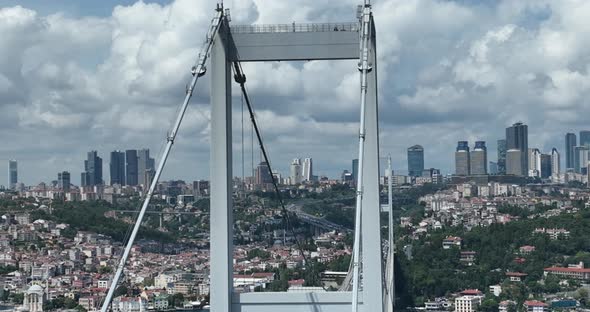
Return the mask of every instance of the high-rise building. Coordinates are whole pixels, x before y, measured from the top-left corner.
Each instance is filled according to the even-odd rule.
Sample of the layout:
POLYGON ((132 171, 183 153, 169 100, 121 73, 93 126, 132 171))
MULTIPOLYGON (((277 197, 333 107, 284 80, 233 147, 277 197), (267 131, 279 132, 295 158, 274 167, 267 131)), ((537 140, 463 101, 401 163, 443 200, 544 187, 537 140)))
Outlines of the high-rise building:
POLYGON ((470 153, 468 143, 467 141, 459 141, 456 150, 455 157, 455 161, 456 175, 467 176, 471 174, 470 165, 470 153))
POLYGON ((66 171, 58 173, 58 187, 65 192, 67 192, 70 190, 71 180, 70 173, 66 171))
POLYGON ((257 166, 256 175, 256 184, 259 185, 272 184, 272 176, 268 165, 266 162, 262 162, 257 166))
POLYGON ((528 176, 533 177, 540 177, 541 173, 541 153, 539 149, 537 148, 529 148, 528 151, 528 161, 529 165, 528 172, 528 176))
MULTIPOLYGON (((529 166, 528 165, 528 126, 524 124, 519 122, 514 124, 506 129, 506 144, 507 150, 519 150, 521 151, 520 155, 521 159, 520 168, 520 172, 519 176, 527 176, 529 166)), ((507 172, 513 172, 513 174, 517 174, 514 168, 508 168, 510 162, 507 161, 507 172)), ((512 161, 511 165, 514 166, 515 165, 512 161)))
POLYGON ((552 171, 551 175, 556 178, 558 177, 561 172, 560 154, 556 148, 554 148, 552 149, 551 158, 551 165, 552 171))
POLYGON ((357 159, 353 159, 352 162, 352 169, 351 174, 353 182, 356 183, 357 179, 358 171, 359 160, 357 159))
POLYGON ((540 176, 542 179, 546 179, 550 177, 552 174, 552 155, 546 154, 541 154, 539 164, 540 162, 540 176))
POLYGON ((498 164, 497 162, 489 161, 489 174, 493 175, 497 175, 499 173, 498 168, 498 164))
POLYGON ((497 156, 498 174, 506 174, 506 155, 507 151, 506 142, 505 138, 497 141, 497 156))
POLYGON ((125 174, 125 153, 121 151, 113 151, 110 155, 110 185, 125 185, 126 181, 125 174))
POLYGON ((567 133, 565 139, 565 147, 566 167, 566 171, 569 169, 574 169, 574 149, 576 145, 577 147, 577 139, 575 134, 573 133, 567 133))
POLYGON ((414 145, 407 149, 408 173, 409 176, 417 177, 421 176, 424 169, 424 148, 420 145, 414 145))
POLYGON ((507 170, 505 174, 522 176, 523 171, 521 167, 522 165, 522 154, 523 152, 519 149, 510 149, 507 151, 506 164, 506 168, 507 170))
POLYGON ((487 168, 487 148, 484 141, 476 141, 474 149, 469 153, 470 163, 470 175, 485 175, 488 173, 487 168))
POLYGON ((301 160, 299 158, 295 158, 292 162, 290 168, 290 181, 292 185, 299 184, 303 181, 302 172, 301 160))
POLYGON ((304 181, 311 182, 313 179, 313 167, 312 158, 305 158, 303 162, 302 176, 304 181))
POLYGON ((589 157, 589 148, 585 146, 576 146, 574 149, 574 169, 576 173, 580 173, 583 174, 585 173, 589 157))
POLYGON ((11 189, 15 189, 18 182, 18 164, 16 160, 9 160, 8 167, 8 187, 11 189))
POLYGON ((84 165, 85 171, 81 175, 81 186, 90 186, 101 185, 103 182, 102 159, 98 156, 97 151, 92 151, 87 153, 87 160, 84 161, 84 165))
POLYGON ((126 155, 125 160, 126 158, 126 185, 133 186, 137 186, 138 184, 138 161, 137 150, 126 150, 125 155, 126 155))
POLYGON ((151 159, 149 149, 143 149, 138 151, 138 183, 145 187, 149 184, 148 177, 150 176, 146 176, 146 170, 155 171, 155 161, 152 157, 151 159))
POLYGON ((585 131, 580 131, 579 136, 579 146, 585 146, 589 148, 590 148, 590 131, 588 130, 583 130, 585 131))

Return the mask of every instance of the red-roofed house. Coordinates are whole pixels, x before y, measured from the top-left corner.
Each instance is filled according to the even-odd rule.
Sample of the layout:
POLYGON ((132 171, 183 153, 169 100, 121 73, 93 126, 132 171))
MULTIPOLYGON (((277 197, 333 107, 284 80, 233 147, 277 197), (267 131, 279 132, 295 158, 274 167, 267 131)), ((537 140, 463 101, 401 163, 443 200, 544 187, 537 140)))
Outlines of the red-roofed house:
POLYGON ((518 272, 506 272, 506 276, 508 276, 512 282, 520 282, 529 274, 518 272))
POLYGON ((544 312, 548 311, 548 305, 545 303, 540 301, 534 300, 529 300, 531 301, 526 301, 524 302, 524 306, 527 312, 544 312))
POLYGON ((460 292, 461 295, 466 296, 480 296, 484 294, 480 291, 481 290, 476 289, 467 289, 460 292))
POLYGON ((481 303, 483 298, 483 293, 476 289, 468 289, 461 292, 461 296, 457 297, 455 300, 455 312, 474 312, 481 303))
POLYGON ((461 248, 462 240, 460 237, 453 237, 449 236, 443 240, 442 245, 443 249, 449 249, 453 246, 457 246, 457 247, 461 248))
POLYGON ((520 253, 524 255, 527 255, 535 251, 536 248, 533 246, 525 245, 520 247, 520 253))
POLYGON ((586 268, 574 268, 554 267, 544 268, 545 277, 549 274, 554 274, 561 277, 571 278, 575 279, 584 280, 590 280, 590 269, 586 268))

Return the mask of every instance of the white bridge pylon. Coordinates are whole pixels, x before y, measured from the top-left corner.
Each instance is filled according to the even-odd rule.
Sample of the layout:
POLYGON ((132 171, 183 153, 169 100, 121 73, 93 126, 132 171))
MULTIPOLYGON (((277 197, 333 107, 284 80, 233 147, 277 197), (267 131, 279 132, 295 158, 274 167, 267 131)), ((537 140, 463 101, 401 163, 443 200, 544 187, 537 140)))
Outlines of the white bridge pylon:
POLYGON ((358 192, 362 192, 360 244, 362 251, 360 291, 358 297, 358 311, 369 312, 385 311, 386 304, 381 246, 379 187, 379 163, 376 38, 374 23, 369 4, 359 7, 359 22, 331 24, 296 24, 231 26, 227 16, 222 16, 220 27, 212 43, 209 72, 211 76, 211 162, 210 166, 211 208, 210 265, 211 271, 210 300, 211 310, 215 312, 263 312, 268 311, 307 312, 333 312, 350 311, 353 300, 353 292, 281 293, 276 292, 238 293, 233 292, 233 259, 232 140, 231 66, 233 62, 333 60, 360 59, 363 12, 369 12, 367 58, 370 69, 366 71, 365 96, 364 122, 365 127, 361 134, 364 139, 362 174, 362 184, 358 192))
POLYGON ((379 143, 376 46, 375 28, 370 6, 366 0, 365 5, 359 6, 357 23, 261 25, 231 26, 222 6, 218 3, 216 15, 208 29, 207 38, 192 69, 193 76, 175 122, 167 138, 167 143, 124 250, 101 308, 101 312, 108 310, 123 273, 126 262, 173 145, 199 77, 206 73, 205 64, 209 56, 211 60, 211 106, 210 223, 210 263, 211 273, 210 296, 211 310, 215 312, 263 312, 267 311, 306 312, 338 312, 348 310, 366 312, 385 312, 385 305, 392 309, 385 299, 386 285, 383 280, 383 258, 381 248, 379 188, 379 143), (355 242, 355 249, 353 288, 356 292, 262 293, 233 293, 233 262, 232 143, 231 66, 233 62, 333 60, 358 59, 361 73, 361 125, 359 133, 359 179, 357 189, 357 213, 355 242), (356 257, 362 249, 362 256, 356 257))

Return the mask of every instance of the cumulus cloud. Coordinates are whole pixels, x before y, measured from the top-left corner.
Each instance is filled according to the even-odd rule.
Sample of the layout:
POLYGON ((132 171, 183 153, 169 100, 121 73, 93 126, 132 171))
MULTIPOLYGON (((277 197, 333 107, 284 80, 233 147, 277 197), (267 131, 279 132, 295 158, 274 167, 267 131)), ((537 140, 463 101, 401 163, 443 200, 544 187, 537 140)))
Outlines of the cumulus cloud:
MULTIPOLYGON (((564 132, 580 130, 587 122, 590 106, 587 100, 590 94, 590 24, 587 20, 590 4, 582 1, 507 0, 484 4, 475 2, 431 0, 379 0, 374 5, 377 34, 382 153, 393 155, 396 170, 406 168, 405 148, 415 144, 425 145, 427 166, 437 167, 448 173, 453 170, 453 151, 457 140, 487 140, 492 161, 496 140, 502 137, 506 126, 520 120, 529 123, 530 144, 547 151, 554 146, 562 148, 564 132)), ((68 170, 78 176, 86 150, 97 149, 106 161, 110 150, 149 147, 154 155, 160 150, 178 107, 184 96, 192 65, 214 12, 214 3, 209 1, 176 0, 166 4, 138 1, 131 5, 113 7, 109 16, 78 16, 69 12, 39 13, 36 7, 0 7, 0 140, 11 143, 0 146, 0 160, 19 159, 23 181, 29 183, 53 179, 57 171, 68 170)), ((314 157, 319 174, 337 176, 342 169, 348 169, 356 151, 359 105, 358 74, 355 61, 320 62, 244 64, 248 87, 275 167, 286 174, 290 158, 308 156, 314 157)), ((357 1, 302 0, 296 3, 266 0, 227 1, 234 24, 354 21, 357 1)), ((208 178, 209 115, 208 80, 206 75, 199 84, 164 178, 208 178)), ((234 141, 236 166, 241 162, 241 103, 238 91, 234 86, 234 141)), ((245 151, 250 156, 250 127, 245 117, 245 151)))

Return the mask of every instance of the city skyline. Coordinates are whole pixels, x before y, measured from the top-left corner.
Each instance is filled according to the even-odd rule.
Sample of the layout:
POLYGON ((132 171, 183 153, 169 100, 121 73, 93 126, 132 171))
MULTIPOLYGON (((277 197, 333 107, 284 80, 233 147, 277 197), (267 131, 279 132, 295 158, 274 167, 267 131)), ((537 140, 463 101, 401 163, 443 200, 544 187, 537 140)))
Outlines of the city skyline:
MULTIPOLYGON (((13 87, 0 91, 0 118, 5 128, 0 134, 1 140, 20 143, 0 148, 0 160, 17 159, 21 164, 20 181, 31 184, 54 179, 55 170, 67 170, 77 177, 78 167, 88 150, 97 149, 106 161, 109 152, 123 146, 144 146, 155 152, 160 150, 177 106, 184 94, 189 67, 200 40, 189 40, 196 29, 204 29, 211 17, 191 12, 212 12, 213 2, 169 1, 132 5, 135 1, 108 1, 86 6, 77 3, 56 1, 49 5, 34 1, 1 1, 2 10, 22 19, 23 28, 7 27, 0 44, 6 57, 0 68, 12 70, 1 73, 13 87), (165 28, 178 44, 167 48, 159 44, 157 39, 165 28), (67 32, 71 28, 90 28, 97 33, 83 35, 67 32), (132 46, 121 55, 110 50, 113 46, 132 46), (132 72, 143 72, 151 79, 135 80, 132 72), (146 20, 125 19, 123 13, 129 16, 153 16, 146 20), (22 61, 7 63, 11 56, 23 56, 22 61), (144 41, 143 45, 134 47, 132 38, 144 41), (8 39, 23 37, 22 46, 8 39), (173 18, 179 24, 167 24, 165 16, 173 18), (66 39, 57 44, 52 35, 66 39), (172 64, 165 70, 157 64, 172 64), (141 34, 137 29, 154 29, 141 34), (128 57, 137 63, 124 63, 128 57)), ((543 34, 554 33, 583 42, 584 34, 567 22, 577 20, 570 12, 582 11, 573 4, 547 3, 547 12, 535 14, 541 9, 526 2, 517 4, 504 0, 479 6, 476 2, 440 2, 425 0, 428 5, 385 0, 374 4, 380 14, 376 27, 392 32, 379 38, 382 155, 392 154, 394 169, 407 171, 405 149, 414 144, 424 145, 427 164, 448 173, 454 171, 452 149, 458 139, 487 141, 489 159, 503 128, 519 120, 530 126, 530 144, 548 152, 553 146, 563 150, 563 133, 584 131, 588 107, 583 100, 587 84, 576 84, 573 78, 587 80, 587 74, 571 64, 578 64, 590 49, 587 45, 554 44, 565 47, 562 55, 534 51, 550 51, 543 34), (417 22, 437 15, 436 11, 449 13, 427 26, 417 22), (518 49, 513 45, 520 40, 537 49, 518 49), (478 75, 482 68, 492 68, 487 74, 478 75), (433 45, 423 50, 423 41, 433 45), (400 11, 409 12, 402 19, 400 11)), ((317 173, 335 177, 356 157, 356 147, 351 143, 358 134, 358 94, 353 91, 355 62, 300 63, 282 62, 245 66, 246 75, 252 75, 250 90, 255 99, 262 132, 268 144, 274 146, 269 152, 273 164, 286 164, 296 155, 313 155, 317 173), (299 79, 279 79, 286 74, 299 79)), ((208 179, 208 87, 197 87, 195 104, 190 107, 187 122, 180 132, 170 163, 162 179, 208 179), (188 162, 192 170, 183 169, 188 162)), ((233 18, 236 24, 265 24, 288 20, 299 22, 324 22, 353 19, 356 2, 315 1, 313 6, 296 6, 290 3, 278 3, 273 7, 254 1, 245 1, 238 10, 243 13, 233 18)), ((234 150, 236 169, 240 166, 239 147, 234 150)), ((6 171, 1 170, 2 180, 7 182, 6 171)), ((279 170, 285 173, 289 170, 280 165, 279 170)))
MULTIPOLYGON (((113 153, 121 153, 121 156, 115 156, 118 157, 122 157, 122 167, 118 167, 117 171, 123 169, 123 178, 126 178, 128 169, 126 163, 126 152, 135 153, 136 157, 136 164, 139 168, 140 158, 148 160, 143 160, 146 169, 152 169, 152 176, 155 169, 155 165, 157 164, 156 159, 150 157, 149 148, 142 148, 144 149, 122 151, 118 150, 111 151, 108 162, 101 163, 102 176, 104 184, 113 184, 112 176, 113 172, 113 153), (143 157, 140 157, 140 153, 143 153, 143 157), (102 167, 106 166, 106 172, 102 167)), ((496 155, 492 154, 490 158, 488 143, 484 140, 475 140, 473 147, 479 146, 485 148, 485 153, 481 156, 483 159, 478 161, 479 164, 483 160, 487 165, 484 166, 480 165, 480 169, 485 170, 485 174, 493 174, 491 168, 487 168, 492 164, 499 167, 498 163, 501 151, 497 147, 504 147, 503 142, 507 139, 500 139, 496 141, 496 146, 497 153, 496 155)), ((417 148, 421 149, 420 151, 422 159, 421 159, 423 170, 426 168, 436 168, 427 163, 425 164, 424 158, 428 153, 427 149, 424 149, 421 145, 417 144, 406 149, 405 160, 402 160, 397 157, 398 162, 394 161, 394 165, 393 169, 396 174, 401 174, 411 176, 409 169, 409 160, 410 150, 417 148), (406 167, 401 166, 399 165, 406 163, 406 167)), ((540 156, 551 156, 555 149, 558 153, 560 168, 565 168, 561 171, 567 170, 567 157, 560 157, 562 150, 556 147, 550 147, 539 151, 540 156)), ((321 173, 318 175, 314 175, 316 166, 312 164, 310 172, 315 177, 326 176, 330 178, 337 178, 341 176, 343 170, 347 170, 351 169, 353 171, 349 171, 354 175, 354 169, 351 168, 349 159, 349 165, 342 168, 333 175, 326 175, 321 173)), ((305 166, 304 162, 308 160, 311 162, 312 158, 310 157, 306 158, 296 158, 291 161, 298 160, 299 171, 301 182, 306 181, 310 181, 304 175, 305 166)), ((281 165, 274 167, 275 172, 285 177, 292 177, 293 169, 293 161, 287 168, 283 168, 281 165)), ((582 163, 583 163, 585 159, 590 159, 590 154, 585 158, 578 153, 576 156, 576 151, 572 151, 572 158, 576 157, 578 166, 571 169, 578 173, 583 169, 582 163), (579 160, 581 156, 581 161, 579 160)), ((456 151, 453 157, 453 162, 449 167, 449 169, 438 169, 445 175, 449 175, 456 174, 457 170, 457 166, 456 151)), ((474 151, 470 150, 470 141, 459 141, 459 143, 463 142, 469 151, 468 166, 469 174, 471 174, 473 163, 471 156, 474 151)), ((147 176, 142 177, 139 173, 139 169, 135 170, 132 167, 131 171, 136 172, 137 181, 130 185, 141 185, 143 181, 150 181, 147 176)), ((534 149, 540 150, 536 148, 528 148, 526 155, 527 159, 527 167, 525 168, 531 169, 529 164, 530 160, 530 151, 534 149)), ((567 148, 567 142, 571 142, 571 133, 566 133, 565 138, 566 146, 567 148)), ((255 178, 258 170, 258 163, 252 172, 255 175, 249 175, 255 178)), ((573 149, 580 147, 577 140, 574 140, 573 149)), ((41 180, 36 182, 36 183, 53 181, 55 179, 49 178, 46 180, 41 180)), ((170 177, 170 180, 184 180, 184 179, 176 177, 170 177)), ((203 180, 203 177, 192 178, 192 180, 203 180)), ((65 172, 76 172, 75 168, 74 170, 65 170, 65 172)), ((588 132, 590 133, 590 131, 580 130, 579 133, 588 132)), ((566 155, 566 148, 563 148, 563 154, 566 155)), ((581 148, 587 152, 587 147, 585 146, 581 148)), ((96 152, 99 157, 100 155, 102 153, 95 151, 91 152, 96 152)), ((73 180, 72 184, 75 185, 77 180, 73 180)), ((126 179, 124 179, 124 184, 128 185, 126 179)), ((550 157, 547 161, 554 162, 550 157)), ((238 165, 234 164, 235 168, 239 168, 238 165)), ((98 157, 102 162, 104 158, 98 157)), ((84 175, 84 170, 79 171, 84 175)), ((356 159, 352 159, 353 165, 356 159)), ((527 170, 526 176, 530 175, 527 170)), ((507 130, 515 125, 506 128, 507 130)), ((319 172, 323 172, 321 167, 319 172)), ((385 168, 381 168, 382 172, 385 168)), ((391 158, 396 159, 396 156, 391 158)), ((191 179, 187 179, 185 180, 190 181, 191 179)), ((574 134, 575 138, 578 136, 574 134)), ((19 183, 23 181, 18 180, 19 183)), ((523 125, 527 127, 529 125, 523 125)), ((88 154, 87 157, 91 157, 88 154)), ((56 170, 60 170, 57 167, 56 170)), ((34 183, 30 184, 31 185, 36 184, 34 183)), ((79 184, 81 187, 82 183, 79 184)))

